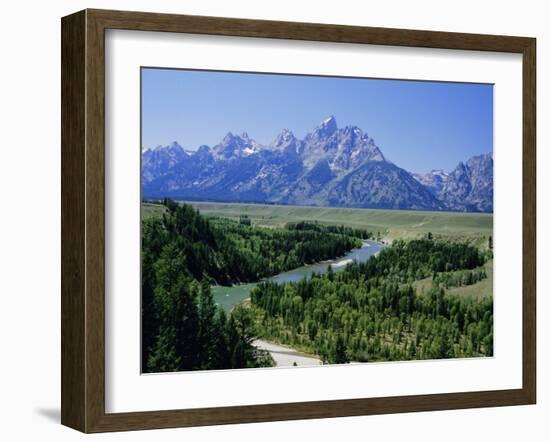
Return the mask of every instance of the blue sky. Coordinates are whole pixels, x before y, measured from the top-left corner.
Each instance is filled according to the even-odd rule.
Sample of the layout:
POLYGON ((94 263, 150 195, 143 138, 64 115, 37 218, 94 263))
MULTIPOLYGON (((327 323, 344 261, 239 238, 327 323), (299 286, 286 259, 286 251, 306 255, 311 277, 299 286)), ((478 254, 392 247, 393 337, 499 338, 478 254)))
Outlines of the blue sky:
POLYGON ((184 148, 192 150, 203 144, 212 146, 218 143, 227 132, 239 133, 246 132, 257 141, 264 144, 270 143, 283 128, 291 129, 297 137, 302 138, 328 116, 335 115, 339 127, 355 124, 371 136, 387 158, 399 166, 413 172, 426 172, 432 169, 453 170, 457 163, 474 155, 493 151, 493 85, 326 77, 197 71, 144 68, 142 72, 142 147, 152 147, 178 141, 184 148))

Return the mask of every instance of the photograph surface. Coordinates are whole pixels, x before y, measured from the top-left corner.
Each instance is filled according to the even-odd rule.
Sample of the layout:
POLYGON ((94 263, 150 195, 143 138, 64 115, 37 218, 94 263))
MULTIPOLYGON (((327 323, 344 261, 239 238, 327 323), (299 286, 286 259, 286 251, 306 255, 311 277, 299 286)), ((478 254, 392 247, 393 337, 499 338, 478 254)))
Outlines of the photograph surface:
POLYGON ((152 68, 141 68, 141 365, 143 373, 271 367, 300 367, 333 364, 489 357, 493 354, 493 84, 484 84, 152 68))

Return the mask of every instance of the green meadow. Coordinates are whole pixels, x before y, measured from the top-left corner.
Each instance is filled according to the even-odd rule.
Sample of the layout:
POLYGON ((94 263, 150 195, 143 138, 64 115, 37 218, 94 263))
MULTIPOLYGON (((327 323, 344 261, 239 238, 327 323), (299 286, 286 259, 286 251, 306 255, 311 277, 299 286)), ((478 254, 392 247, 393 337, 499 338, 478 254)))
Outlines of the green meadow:
MULTIPOLYGON (((244 215, 249 217, 254 225, 269 226, 281 226, 288 222, 305 221, 315 221, 325 224, 334 224, 367 229, 383 240, 390 241, 397 238, 412 238, 425 235, 429 232, 436 236, 449 237, 460 239, 475 239, 482 243, 492 234, 493 224, 493 215, 480 213, 440 212, 343 208, 252 204, 197 202, 187 202, 200 210, 204 216, 238 219, 244 215)), ((142 206, 143 218, 160 214, 164 210, 163 206, 144 202, 142 206)))

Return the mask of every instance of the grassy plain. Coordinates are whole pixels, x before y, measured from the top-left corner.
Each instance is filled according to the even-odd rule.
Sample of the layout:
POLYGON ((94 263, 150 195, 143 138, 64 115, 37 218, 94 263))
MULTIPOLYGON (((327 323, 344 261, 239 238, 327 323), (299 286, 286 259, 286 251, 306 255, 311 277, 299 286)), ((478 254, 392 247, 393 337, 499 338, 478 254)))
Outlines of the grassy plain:
POLYGON ((152 217, 160 217, 166 210, 166 208, 162 205, 153 203, 143 202, 142 201, 141 207, 142 219, 146 219, 152 217))
MULTIPOLYGON (((488 277, 474 284, 458 287, 454 287, 446 289, 446 293, 459 296, 479 299, 493 296, 493 259, 490 260, 483 266, 488 277)), ((415 281, 413 285, 416 289, 418 294, 426 294, 432 287, 432 277, 427 278, 415 281)))
MULTIPOLYGON (((422 236, 430 232, 435 236, 448 237, 459 239, 477 240, 482 244, 492 234, 493 224, 493 214, 446 212, 342 208, 252 204, 199 202, 187 202, 200 210, 203 215, 237 219, 242 215, 247 215, 254 225, 269 226, 281 226, 288 222, 305 221, 315 221, 325 224, 334 224, 367 229, 382 239, 390 242, 397 238, 412 238, 422 236)), ((147 203, 142 204, 143 217, 159 215, 164 210, 163 206, 147 203)))

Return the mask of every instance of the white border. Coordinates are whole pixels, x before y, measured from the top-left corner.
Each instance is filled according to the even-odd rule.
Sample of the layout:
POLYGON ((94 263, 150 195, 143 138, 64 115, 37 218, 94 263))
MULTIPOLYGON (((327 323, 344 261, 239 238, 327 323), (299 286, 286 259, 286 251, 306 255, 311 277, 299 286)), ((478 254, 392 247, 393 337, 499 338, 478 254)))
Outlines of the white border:
POLYGON ((521 350, 522 322, 522 193, 522 132, 521 55, 483 52, 383 47, 360 45, 109 30, 106 34, 106 375, 106 409, 107 413, 255 404, 519 388, 522 384, 521 350), (494 229, 495 263, 495 358, 348 365, 307 368, 236 370, 149 375, 140 376, 140 189, 140 66, 252 71, 494 83, 495 224, 494 229))

